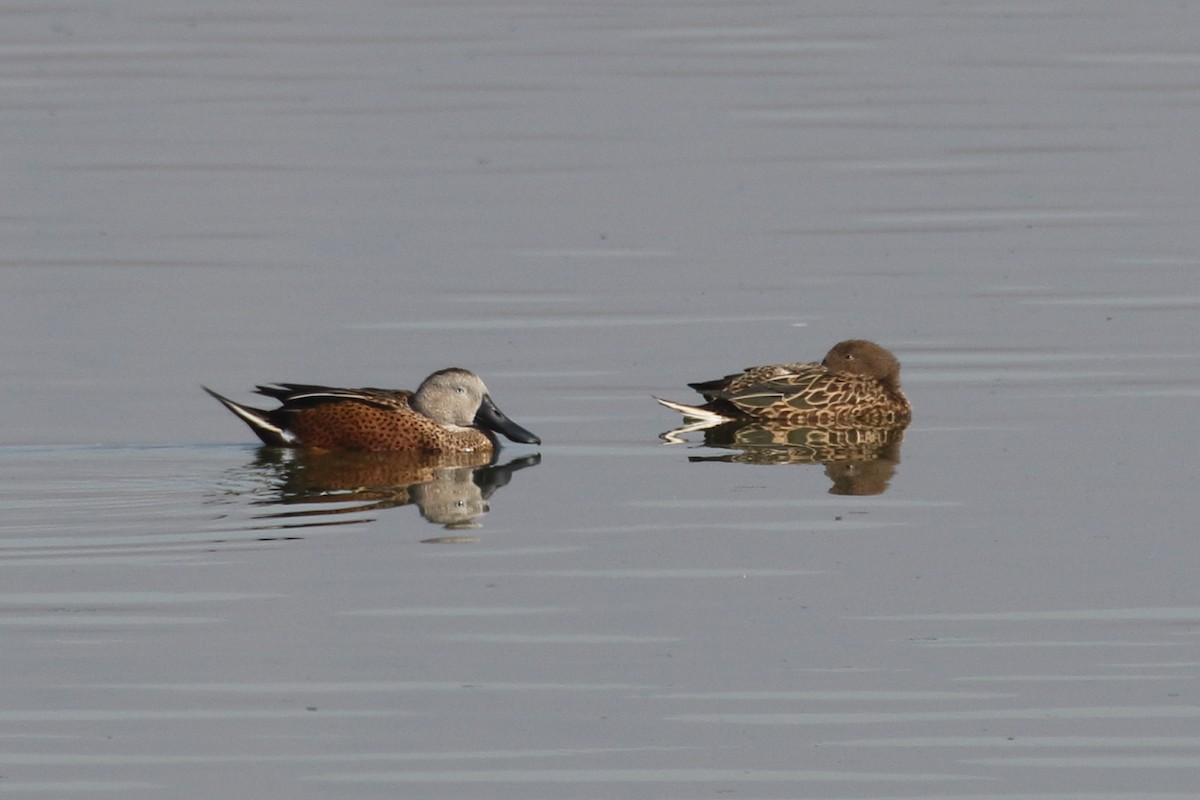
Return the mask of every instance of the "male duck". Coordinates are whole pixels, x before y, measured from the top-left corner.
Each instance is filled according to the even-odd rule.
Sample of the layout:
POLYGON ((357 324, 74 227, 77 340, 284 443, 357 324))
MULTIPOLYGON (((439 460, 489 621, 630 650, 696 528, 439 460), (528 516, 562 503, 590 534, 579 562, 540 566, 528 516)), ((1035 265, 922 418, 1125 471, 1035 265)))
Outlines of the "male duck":
POLYGON ((662 405, 699 420, 723 421, 749 418, 795 425, 829 426, 852 425, 889 427, 907 425, 911 418, 911 406, 900 388, 898 360, 888 350, 870 341, 856 339, 840 342, 831 349, 822 362, 759 366, 715 380, 688 384, 708 400, 704 405, 692 406, 656 398, 662 405))
POLYGON ((244 421, 267 446, 376 452, 407 451, 433 453, 491 452, 498 446, 494 434, 499 432, 514 442, 540 444, 540 439, 508 418, 494 403, 480 377, 465 369, 451 368, 432 373, 415 392, 369 388, 351 389, 290 383, 257 386, 257 392, 281 401, 281 407, 268 411, 236 403, 203 386, 204 390, 244 421))

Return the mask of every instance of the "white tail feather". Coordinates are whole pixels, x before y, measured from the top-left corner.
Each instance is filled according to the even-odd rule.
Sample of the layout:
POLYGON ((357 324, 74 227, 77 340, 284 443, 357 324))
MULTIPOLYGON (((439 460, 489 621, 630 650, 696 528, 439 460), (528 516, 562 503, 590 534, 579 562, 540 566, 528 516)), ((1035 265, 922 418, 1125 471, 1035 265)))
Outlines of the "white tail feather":
POLYGON ((700 420, 716 422, 728 421, 733 418, 699 407, 691 406, 651 396, 660 404, 668 408, 679 412, 688 417, 700 420))

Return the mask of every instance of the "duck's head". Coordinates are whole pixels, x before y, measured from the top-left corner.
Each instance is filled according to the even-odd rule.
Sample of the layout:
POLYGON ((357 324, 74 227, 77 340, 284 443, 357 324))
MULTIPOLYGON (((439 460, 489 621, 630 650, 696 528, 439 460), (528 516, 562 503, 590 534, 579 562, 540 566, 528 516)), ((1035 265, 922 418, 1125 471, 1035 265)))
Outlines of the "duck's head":
POLYGON ((540 444, 540 439, 508 418, 493 402, 483 381, 474 372, 459 368, 449 368, 437 371, 424 380, 412 397, 410 404, 418 412, 442 425, 460 427, 476 426, 505 436, 513 442, 540 444))
POLYGON ((839 342, 829 352, 821 364, 832 373, 877 379, 898 391, 900 387, 899 380, 900 363, 891 352, 877 344, 867 340, 855 339, 839 342))

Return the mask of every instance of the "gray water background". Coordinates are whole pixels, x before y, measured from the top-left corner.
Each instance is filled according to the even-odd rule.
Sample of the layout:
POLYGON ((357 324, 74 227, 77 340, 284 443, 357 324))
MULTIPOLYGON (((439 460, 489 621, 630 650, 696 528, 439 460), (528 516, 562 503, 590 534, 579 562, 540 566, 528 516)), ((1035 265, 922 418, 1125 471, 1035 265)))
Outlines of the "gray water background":
POLYGON ((936 798, 1193 798, 1200 773, 1197 409, 1200 353, 1200 9, 1192 2, 706 2, 67 2, 0 5, 0 631, 0 795, 45 797, 936 798), (202 382, 242 400, 255 383, 280 380, 406 387, 450 364, 478 370, 507 414, 542 436, 541 464, 513 474, 469 536, 452 544, 412 507, 349 511, 327 527, 278 522, 248 431, 197 388, 202 382), (888 492, 874 497, 834 497, 821 467, 690 463, 708 449, 658 440, 677 420, 649 395, 690 400, 685 384, 754 364, 813 359, 844 337, 874 338, 897 352, 916 414, 888 492))

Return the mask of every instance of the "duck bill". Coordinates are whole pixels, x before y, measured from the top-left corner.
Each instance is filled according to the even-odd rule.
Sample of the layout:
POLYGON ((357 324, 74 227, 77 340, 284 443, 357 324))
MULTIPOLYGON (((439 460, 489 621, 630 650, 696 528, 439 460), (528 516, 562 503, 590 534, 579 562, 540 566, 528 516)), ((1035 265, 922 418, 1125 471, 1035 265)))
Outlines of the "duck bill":
POLYGON ((513 442, 531 444, 541 444, 540 438, 517 424, 510 419, 495 405, 490 396, 485 394, 474 421, 476 425, 490 431, 501 434, 513 442))

